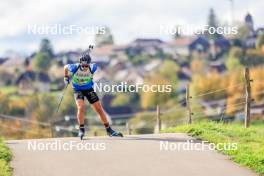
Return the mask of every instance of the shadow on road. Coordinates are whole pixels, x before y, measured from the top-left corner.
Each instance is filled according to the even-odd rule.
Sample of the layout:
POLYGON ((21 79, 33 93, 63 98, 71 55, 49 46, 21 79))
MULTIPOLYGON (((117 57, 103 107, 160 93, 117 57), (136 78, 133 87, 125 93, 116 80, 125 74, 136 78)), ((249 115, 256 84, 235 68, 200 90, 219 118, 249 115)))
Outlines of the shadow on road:
POLYGON ((173 137, 153 137, 137 136, 126 136, 122 138, 118 137, 104 137, 94 138, 96 137, 90 138, 88 137, 83 139, 84 141, 89 140, 120 140, 125 141, 129 140, 134 141, 132 140, 141 141, 155 141, 160 142, 160 141, 177 142, 183 142, 192 141, 192 143, 202 143, 202 140, 198 139, 194 139, 186 138, 185 139, 173 137))

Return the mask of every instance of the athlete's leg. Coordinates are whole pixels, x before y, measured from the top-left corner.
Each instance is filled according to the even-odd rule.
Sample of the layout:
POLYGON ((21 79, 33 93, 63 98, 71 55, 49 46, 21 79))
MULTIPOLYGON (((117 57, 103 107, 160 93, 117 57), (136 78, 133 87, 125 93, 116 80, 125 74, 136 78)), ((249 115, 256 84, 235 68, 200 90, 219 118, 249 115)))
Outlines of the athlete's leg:
POLYGON ((123 136, 122 133, 114 131, 110 126, 107 118, 99 99, 97 95, 94 91, 91 91, 87 93, 87 98, 90 103, 91 104, 93 108, 99 116, 99 117, 101 121, 104 125, 106 129, 107 134, 110 136, 123 136))
POLYGON ((85 134, 84 119, 85 107, 84 100, 82 99, 76 99, 76 103, 78 111, 77 113, 77 117, 79 125, 79 131, 78 135, 81 139, 82 140, 85 134))
POLYGON ((79 125, 79 134, 78 134, 81 139, 82 140, 85 134, 84 121, 85 108, 84 97, 82 92, 75 92, 74 94, 75 100, 77 107, 77 117, 79 125))
POLYGON ((78 111, 77 112, 77 116, 78 122, 80 126, 83 125, 84 125, 84 118, 85 108, 85 104, 83 99, 76 99, 76 103, 78 111))
POLYGON ((103 124, 107 127, 109 126, 109 123, 105 113, 100 102, 100 100, 99 100, 94 103, 92 105, 93 108, 99 116, 100 119, 103 124))

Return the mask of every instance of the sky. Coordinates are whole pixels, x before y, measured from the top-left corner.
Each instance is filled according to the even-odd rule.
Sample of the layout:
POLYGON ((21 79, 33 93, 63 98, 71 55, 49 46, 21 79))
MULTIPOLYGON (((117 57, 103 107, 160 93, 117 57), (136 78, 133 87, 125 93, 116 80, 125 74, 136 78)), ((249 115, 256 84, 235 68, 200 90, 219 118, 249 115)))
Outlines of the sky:
MULTIPOLYGON (((1 0, 0 5, 0 56, 5 56, 10 50, 26 54, 32 52, 38 49, 41 38, 47 38, 51 40, 55 52, 69 50, 74 50, 78 48, 87 48, 88 45, 94 43, 94 35, 93 31, 98 27, 106 25, 111 29, 116 44, 125 44, 130 42, 137 38, 159 38, 167 41, 171 36, 160 32, 161 27, 166 27, 170 28, 175 25, 184 25, 201 26, 206 25, 210 8, 214 9, 220 23, 230 23, 231 17, 231 11, 230 0, 135 0, 131 1, 125 0, 39 0, 1 0), (67 34, 54 35, 49 32, 48 34, 33 34, 28 30, 35 26, 40 27, 53 27, 56 25, 60 25, 64 27, 74 26, 85 27, 89 30, 87 34, 81 34, 76 32, 71 35, 67 34)), ((242 21, 247 13, 250 12, 254 19, 255 27, 259 27, 264 26, 263 18, 264 12, 263 13, 264 0, 234 0, 234 17, 235 21, 242 21)))

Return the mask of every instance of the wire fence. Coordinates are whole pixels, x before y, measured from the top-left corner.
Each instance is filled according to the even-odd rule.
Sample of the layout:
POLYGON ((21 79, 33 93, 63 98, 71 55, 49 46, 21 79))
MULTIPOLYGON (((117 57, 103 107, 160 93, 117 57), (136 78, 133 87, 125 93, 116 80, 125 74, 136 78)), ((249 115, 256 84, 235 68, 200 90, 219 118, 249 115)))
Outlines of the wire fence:
MULTIPOLYGON (((221 120, 230 119, 227 111, 232 111, 232 113, 244 113, 244 120, 250 117, 250 109, 254 108, 254 106, 260 105, 264 102, 256 101, 251 97, 256 97, 264 94, 264 90, 251 93, 251 86, 262 84, 264 88, 264 82, 251 80, 245 78, 245 80, 236 84, 230 85, 224 88, 211 90, 197 94, 193 94, 192 92, 188 92, 188 97, 186 89, 186 99, 181 100, 174 106, 167 109, 160 109, 159 104, 156 110, 142 111, 133 113, 110 116, 113 119, 126 119, 126 123, 121 125, 113 124, 113 127, 127 134, 142 133, 151 133, 158 132, 162 129, 177 126, 177 125, 194 123, 200 120, 208 119, 209 120, 221 120), (207 101, 208 96, 214 96, 227 91, 232 88, 242 88, 243 91, 241 96, 232 98, 227 95, 225 98, 207 101), (132 123, 130 119, 138 116, 143 118, 137 123, 132 123)), ((53 138, 59 132, 65 135, 76 135, 78 128, 71 126, 63 126, 55 125, 52 123, 45 123, 22 118, 4 115, 0 115, 0 119, 18 121, 24 124, 29 124, 16 127, 8 128, 22 132, 28 132, 34 134, 39 134, 39 132, 32 131, 26 126, 37 125, 42 129, 49 130, 46 134, 53 138)), ((93 125, 88 127, 91 134, 96 135, 105 134, 104 127, 100 125, 93 125)), ((2 128, 7 128, 7 125, 1 125, 2 128)))

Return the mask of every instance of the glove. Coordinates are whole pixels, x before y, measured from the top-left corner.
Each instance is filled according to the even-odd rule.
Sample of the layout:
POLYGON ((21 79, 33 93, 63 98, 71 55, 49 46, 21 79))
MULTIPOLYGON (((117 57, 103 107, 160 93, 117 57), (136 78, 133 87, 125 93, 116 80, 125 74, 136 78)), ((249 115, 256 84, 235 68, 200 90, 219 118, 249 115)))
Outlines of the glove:
POLYGON ((70 82, 70 80, 69 76, 65 76, 64 78, 64 82, 67 86, 70 82))

